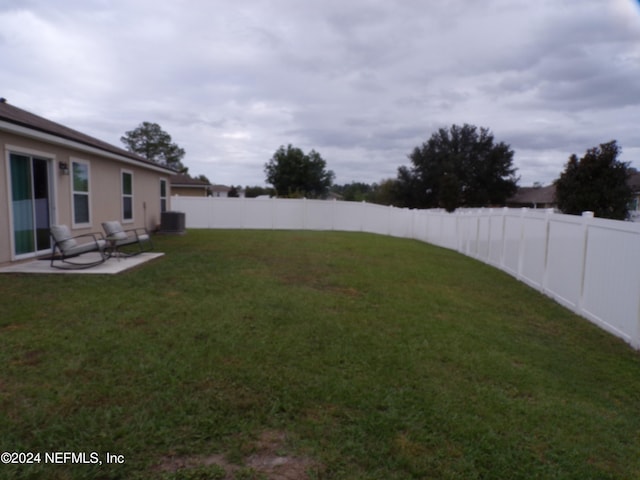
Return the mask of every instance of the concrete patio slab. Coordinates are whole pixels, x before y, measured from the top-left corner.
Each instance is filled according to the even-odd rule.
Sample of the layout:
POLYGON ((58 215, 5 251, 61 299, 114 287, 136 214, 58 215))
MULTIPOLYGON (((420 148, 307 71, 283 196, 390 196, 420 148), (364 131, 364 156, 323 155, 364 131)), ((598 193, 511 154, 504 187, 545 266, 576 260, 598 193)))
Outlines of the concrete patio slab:
MULTIPOLYGON (((117 274, 143 264, 164 255, 164 253, 154 253, 146 252, 135 256, 118 258, 114 257, 101 264, 92 267, 81 269, 66 269, 52 268, 50 265, 50 260, 35 260, 28 262, 16 264, 0 268, 0 273, 49 274, 103 274, 110 275, 117 274)), ((95 259, 94 254, 82 255, 82 261, 89 263, 95 259)), ((55 263, 60 265, 60 262, 55 263)))

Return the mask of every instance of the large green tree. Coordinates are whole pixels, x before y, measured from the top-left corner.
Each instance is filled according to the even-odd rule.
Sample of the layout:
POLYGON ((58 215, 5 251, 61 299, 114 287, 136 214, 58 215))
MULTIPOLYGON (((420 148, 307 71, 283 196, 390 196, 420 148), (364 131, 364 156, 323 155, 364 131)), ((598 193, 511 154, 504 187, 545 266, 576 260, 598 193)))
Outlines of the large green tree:
POLYGON ((494 205, 502 205, 517 189, 517 179, 513 165, 513 152, 508 145, 502 142, 495 143, 493 134, 486 128, 465 124, 463 126, 453 125, 448 129, 442 128, 433 134, 428 141, 413 150, 409 157, 412 163, 411 167, 401 166, 398 171, 398 203, 403 206, 418 208, 445 208, 448 212, 462 206, 475 207, 494 205))
POLYGON ((596 147, 588 149, 583 157, 579 159, 575 154, 571 154, 562 174, 555 182, 557 207, 564 213, 578 215, 585 211, 593 211, 595 216, 614 219, 626 219, 628 205, 632 198, 632 191, 627 182, 631 172, 628 164, 617 159, 621 151, 615 140, 596 147))
POLYGON ((261 186, 246 186, 244 190, 245 190, 245 198, 254 198, 260 196, 266 195, 271 196, 275 194, 272 188, 268 188, 261 186))
POLYGON ((331 191, 341 196, 343 200, 348 201, 358 201, 356 202, 368 201, 369 195, 375 190, 375 184, 371 185, 363 182, 351 182, 350 184, 338 185, 332 185, 331 191))
POLYGON ((265 165, 266 182, 274 187, 278 196, 283 197, 294 197, 323 198, 328 192, 334 178, 334 173, 326 168, 326 163, 319 153, 312 149, 307 155, 300 149, 289 144, 286 149, 283 145, 276 151, 271 159, 265 165))
POLYGON ((398 200, 399 196, 398 189, 399 191, 399 183, 397 179, 391 178, 384 179, 378 184, 373 184, 373 190, 369 195, 367 200, 368 202, 383 205, 387 205, 402 206, 398 200))
POLYGON ((133 130, 127 131, 120 139, 128 150, 142 156, 148 160, 170 167, 177 171, 186 172, 186 167, 181 163, 186 151, 173 142, 170 135, 161 128, 158 124, 145 121, 133 130))

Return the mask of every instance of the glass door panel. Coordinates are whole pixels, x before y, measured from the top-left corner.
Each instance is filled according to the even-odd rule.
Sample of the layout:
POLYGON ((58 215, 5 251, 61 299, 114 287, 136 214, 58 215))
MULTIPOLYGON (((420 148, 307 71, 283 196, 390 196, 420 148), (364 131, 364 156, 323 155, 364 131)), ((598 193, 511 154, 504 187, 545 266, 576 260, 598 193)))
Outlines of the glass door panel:
POLYGON ((11 185, 12 193, 13 234, 15 255, 20 255, 32 253, 50 248, 49 228, 50 224, 50 210, 49 161, 24 155, 12 154, 10 156, 11 185))
POLYGON ((13 228, 15 254, 18 255, 34 252, 34 232, 33 201, 31 175, 31 157, 12 154, 10 155, 12 198, 13 228))
POLYGON ((44 250, 50 248, 50 216, 49 193, 49 177, 48 179, 49 162, 43 159, 33 158, 33 178, 35 233, 35 237, 36 247, 38 251, 44 250))

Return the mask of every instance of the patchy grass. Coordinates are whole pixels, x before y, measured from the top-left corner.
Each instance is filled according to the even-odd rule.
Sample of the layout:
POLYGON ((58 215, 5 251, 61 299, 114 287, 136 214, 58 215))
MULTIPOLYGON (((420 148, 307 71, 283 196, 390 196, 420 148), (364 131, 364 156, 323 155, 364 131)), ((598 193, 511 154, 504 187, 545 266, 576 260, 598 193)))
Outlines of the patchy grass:
POLYGON ((501 272, 452 252, 414 241, 358 233, 251 231, 189 231, 185 237, 158 237, 153 240, 166 257, 119 276, 0 276, 0 451, 41 453, 41 463, 28 465, 0 464, 0 478, 109 479, 423 479, 500 479, 507 478, 619 479, 640 478, 640 356, 626 345, 501 272), (47 452, 96 452, 103 465, 44 463, 47 452), (106 452, 123 456, 125 464, 106 464, 106 452))

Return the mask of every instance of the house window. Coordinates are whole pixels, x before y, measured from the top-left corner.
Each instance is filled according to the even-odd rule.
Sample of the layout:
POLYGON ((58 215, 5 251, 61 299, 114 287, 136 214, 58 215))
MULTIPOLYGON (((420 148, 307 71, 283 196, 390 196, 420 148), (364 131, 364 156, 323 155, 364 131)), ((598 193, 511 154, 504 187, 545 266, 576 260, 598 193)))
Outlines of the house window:
POLYGON ((89 175, 89 164, 84 162, 76 161, 72 161, 72 180, 73 210, 73 225, 76 226, 90 224, 90 198, 89 175))
POLYGON ((133 221, 133 172, 122 171, 122 217, 123 221, 133 221))
POLYGON ((163 212, 167 211, 167 180, 165 179, 161 179, 160 182, 160 194, 161 212, 163 212))

